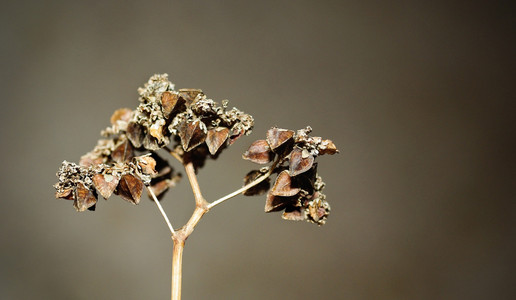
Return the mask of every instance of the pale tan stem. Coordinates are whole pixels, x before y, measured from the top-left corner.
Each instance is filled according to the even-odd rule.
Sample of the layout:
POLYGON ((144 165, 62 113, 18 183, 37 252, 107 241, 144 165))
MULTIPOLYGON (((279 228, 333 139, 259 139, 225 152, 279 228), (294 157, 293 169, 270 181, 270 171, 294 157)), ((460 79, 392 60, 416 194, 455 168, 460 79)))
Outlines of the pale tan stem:
POLYGON ((182 271, 182 259, 185 242, 183 239, 173 239, 173 247, 172 270, 171 294, 171 300, 180 300, 181 298, 182 271))
POLYGON ((248 184, 237 190, 223 197, 208 204, 207 207, 209 209, 221 203, 238 195, 255 186, 260 183, 266 179, 273 173, 275 168, 278 164, 279 161, 277 160, 270 166, 268 171, 264 174, 248 184))
POLYGON ((175 232, 171 224, 171 223, 162 207, 153 191, 151 190, 153 189, 148 186, 146 186, 147 189, 151 195, 154 201, 161 213, 170 230, 173 237, 174 237, 176 233, 175 232))
POLYGON ((188 163, 184 163, 184 165, 185 171, 190 182, 195 199, 196 205, 198 207, 206 206, 208 205, 207 201, 203 198, 199 185, 195 172, 195 170, 192 162, 186 162, 188 163))

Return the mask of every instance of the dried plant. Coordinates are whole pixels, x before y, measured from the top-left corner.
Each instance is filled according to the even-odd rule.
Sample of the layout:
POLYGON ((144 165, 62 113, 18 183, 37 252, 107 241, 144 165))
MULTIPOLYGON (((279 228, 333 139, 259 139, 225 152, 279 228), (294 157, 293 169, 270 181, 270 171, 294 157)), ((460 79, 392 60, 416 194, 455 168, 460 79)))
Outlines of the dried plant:
POLYGON ((304 220, 320 225, 325 224, 331 209, 322 191, 325 185, 318 173, 316 159, 319 155, 339 153, 333 141, 310 136, 311 127, 295 131, 273 127, 266 132, 266 139, 254 141, 243 155, 244 160, 267 166, 249 172, 244 179, 244 186, 232 193, 210 203, 202 195, 195 173, 202 167, 207 158, 216 159, 221 152, 242 136, 250 134, 254 124, 253 117, 235 108, 228 109, 228 100, 223 100, 221 105, 210 99, 199 89, 180 89, 176 91, 167 74, 152 76, 143 88, 138 88, 140 105, 134 110, 123 108, 115 111, 111 117, 111 126, 101 132, 102 137, 92 151, 82 156, 78 164, 64 161, 57 174, 59 181, 55 184, 56 198, 71 200, 76 211, 96 210, 98 193, 106 200, 114 194, 133 204, 139 204, 144 187, 150 199, 155 202, 170 230, 173 241, 172 299, 181 299, 182 255, 185 242, 205 213, 217 205, 240 194, 248 196, 266 194, 265 212, 283 211, 282 217, 287 220, 304 220), (175 231, 159 201, 169 189, 175 186, 182 177, 156 152, 163 149, 182 164, 192 188, 196 206, 189 221, 175 231), (272 174, 278 174, 271 188, 270 182, 272 174))

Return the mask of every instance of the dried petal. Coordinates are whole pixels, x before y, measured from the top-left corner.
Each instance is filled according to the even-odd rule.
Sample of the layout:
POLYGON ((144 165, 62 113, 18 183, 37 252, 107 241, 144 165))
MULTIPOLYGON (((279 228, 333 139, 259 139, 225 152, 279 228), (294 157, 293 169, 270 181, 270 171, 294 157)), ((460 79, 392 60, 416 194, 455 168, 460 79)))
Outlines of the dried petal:
POLYGON ((260 164, 265 164, 271 162, 273 158, 274 154, 270 150, 269 145, 266 140, 257 140, 251 144, 248 150, 244 153, 242 157, 247 160, 260 164))
POLYGON ((301 189, 297 187, 295 187, 292 181, 292 179, 287 170, 283 170, 278 176, 272 189, 271 190, 271 194, 277 196, 289 197, 298 194, 301 189))
POLYGON ((197 146, 203 143, 206 137, 206 127, 203 122, 198 119, 192 122, 184 122, 181 127, 179 133, 184 151, 188 152, 197 146))
POLYGON ((297 146, 291 153, 289 168, 289 172, 291 176, 296 176, 309 170, 312 166, 314 162, 314 157, 306 149, 302 149, 297 146))
POLYGON ((137 148, 141 147, 144 139, 144 130, 142 126, 134 122, 130 122, 128 125, 127 130, 127 136, 133 145, 137 148))
POLYGON ((227 139, 229 135, 229 129, 224 127, 217 127, 213 129, 212 129, 207 132, 206 141, 206 143, 209 149, 210 153, 210 154, 215 155, 218 150, 224 143, 227 139))
POLYGON ((116 162, 120 163, 122 162, 131 160, 134 156, 134 153, 132 145, 126 140, 115 147, 115 148, 111 154, 112 159, 116 162))
POLYGON ((161 98, 161 102, 163 110, 163 113, 166 118, 170 115, 178 103, 179 97, 178 93, 174 93, 169 91, 165 91, 164 93, 163 91, 161 98))
POLYGON ((94 185, 104 199, 108 199, 111 195, 115 189, 119 182, 120 178, 121 177, 110 174, 97 174, 92 177, 94 185))
POLYGON ((273 150, 277 148, 282 145, 294 136, 294 131, 290 130, 273 127, 267 131, 267 141, 269 144, 271 149, 273 150))
POLYGON ((115 125, 118 122, 116 121, 120 121, 129 122, 132 117, 133 113, 132 110, 131 110, 127 108, 122 108, 117 110, 112 114, 112 115, 110 119, 111 124, 115 125))
POLYGON ((267 212, 279 211, 282 210, 288 206, 292 206, 296 201, 296 197, 281 197, 273 195, 271 191, 267 194, 267 196, 264 210, 267 212))
POLYGON ((303 208, 299 207, 295 207, 291 206, 293 207, 287 207, 282 215, 282 218, 286 220, 299 221, 305 220, 306 218, 306 212, 303 208))
MULTIPOLYGON (((269 177, 264 180, 258 184, 246 190, 243 194, 246 196, 261 195, 268 191, 270 188, 270 177, 269 177)), ((264 174, 258 170, 253 170, 246 175, 244 179, 244 185, 246 185, 252 182, 261 176, 265 175, 264 174)))
POLYGON ((97 201, 96 195, 89 189, 83 184, 79 182, 77 185, 76 190, 76 195, 74 203, 74 207, 75 207, 77 211, 84 211, 93 207, 94 207, 97 201))
POLYGON ((335 144, 330 140, 323 140, 318 148, 319 148, 319 152, 321 155, 328 154, 332 155, 340 152, 339 151, 338 149, 337 149, 335 144))
POLYGON ((117 190, 118 195, 119 195, 125 200, 130 202, 134 204, 138 204, 140 200, 144 184, 141 180, 130 174, 126 174, 121 177, 117 190))

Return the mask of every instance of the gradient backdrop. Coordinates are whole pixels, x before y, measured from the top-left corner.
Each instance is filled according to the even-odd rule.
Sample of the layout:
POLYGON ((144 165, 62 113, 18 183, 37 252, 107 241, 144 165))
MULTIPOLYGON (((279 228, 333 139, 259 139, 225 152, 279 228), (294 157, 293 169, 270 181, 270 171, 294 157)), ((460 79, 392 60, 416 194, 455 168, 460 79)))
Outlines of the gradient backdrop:
MULTIPOLYGON (((213 200, 241 186, 241 177, 255 165, 241 159, 242 152, 272 126, 297 129, 311 124, 315 135, 333 139, 342 153, 318 159, 332 213, 326 226, 283 221, 278 214, 263 214, 264 197, 236 198, 210 211, 187 242, 184 258, 183 299, 515 299, 516 180, 515 147, 515 31, 514 10, 501 2, 483 5, 468 1, 188 1, 3 1, 0 14, 2 107, 0 111, 1 156, 0 249, 0 299, 169 299, 171 244, 167 227, 150 200, 133 207, 117 197, 100 203, 96 212, 76 213, 71 202, 54 199, 55 174, 62 160, 78 161, 81 155, 92 149, 115 108, 138 106, 136 89, 155 73, 168 73, 177 87, 201 88, 214 100, 230 99, 230 104, 254 115, 257 124, 253 135, 241 139, 216 161, 209 161, 198 177, 207 199, 213 200)), ((162 201, 176 227, 185 223, 193 208, 193 199, 186 180, 162 201)))

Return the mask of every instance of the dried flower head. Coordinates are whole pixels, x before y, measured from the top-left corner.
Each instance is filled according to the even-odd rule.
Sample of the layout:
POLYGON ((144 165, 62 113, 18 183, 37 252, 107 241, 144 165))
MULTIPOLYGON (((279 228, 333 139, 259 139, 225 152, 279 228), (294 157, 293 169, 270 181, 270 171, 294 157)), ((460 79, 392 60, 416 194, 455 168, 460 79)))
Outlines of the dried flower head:
POLYGON ((250 134, 254 123, 253 117, 235 108, 228 109, 228 100, 223 100, 221 105, 210 99, 199 89, 186 89, 174 90, 174 84, 169 81, 167 74, 157 74, 152 76, 144 86, 138 89, 140 105, 134 110, 124 108, 116 110, 110 118, 111 125, 101 132, 102 138, 92 150, 81 157, 79 165, 64 163, 58 174, 59 182, 55 185, 57 198, 73 199, 75 207, 80 211, 95 209, 97 192, 106 199, 114 193, 134 204, 139 203, 144 185, 148 185, 159 199, 171 187, 175 186, 181 177, 155 152, 173 142, 176 153, 182 156, 188 154, 188 159, 194 162, 195 169, 201 167, 209 156, 216 158, 222 149, 230 145, 241 136, 250 134))
POLYGON ((325 223, 330 211, 330 207, 322 190, 325 184, 317 173, 317 164, 315 160, 317 156, 325 154, 334 154, 339 152, 331 140, 324 140, 319 137, 310 137, 311 127, 295 131, 273 127, 266 133, 266 140, 258 140, 252 143, 248 150, 244 153, 243 158, 259 164, 265 164, 271 162, 276 157, 275 163, 271 166, 278 175, 272 187, 267 194, 265 208, 265 212, 279 211, 284 210, 283 218, 289 220, 305 220, 320 225, 325 223))

